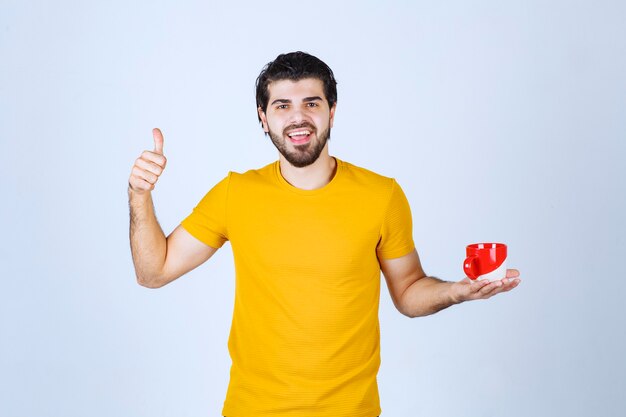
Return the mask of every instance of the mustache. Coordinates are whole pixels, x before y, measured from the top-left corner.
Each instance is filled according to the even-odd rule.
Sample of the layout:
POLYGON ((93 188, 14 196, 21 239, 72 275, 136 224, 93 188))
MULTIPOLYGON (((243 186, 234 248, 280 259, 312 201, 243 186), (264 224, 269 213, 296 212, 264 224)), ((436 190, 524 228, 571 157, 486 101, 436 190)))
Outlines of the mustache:
POLYGON ((308 128, 312 132, 316 134, 317 130, 314 125, 306 121, 298 124, 293 124, 288 126, 283 130, 283 134, 287 136, 287 132, 292 130, 304 128, 308 128))

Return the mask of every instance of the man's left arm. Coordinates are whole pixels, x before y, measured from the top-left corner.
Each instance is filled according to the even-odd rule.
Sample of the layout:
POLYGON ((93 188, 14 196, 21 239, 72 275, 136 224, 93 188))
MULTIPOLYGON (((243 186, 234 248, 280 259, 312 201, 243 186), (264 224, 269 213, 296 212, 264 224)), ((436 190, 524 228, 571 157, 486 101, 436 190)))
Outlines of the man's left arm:
POLYGON ((391 259, 385 259, 379 258, 381 269, 385 277, 389 291, 395 306, 403 314, 411 318, 433 314, 452 305, 467 301, 479 299, 486 299, 500 293, 509 291, 517 286, 520 282, 518 269, 507 269, 506 278, 490 282, 486 280, 471 281, 468 277, 458 282, 446 282, 434 277, 426 276, 422 268, 417 251, 412 252, 402 257, 391 259))

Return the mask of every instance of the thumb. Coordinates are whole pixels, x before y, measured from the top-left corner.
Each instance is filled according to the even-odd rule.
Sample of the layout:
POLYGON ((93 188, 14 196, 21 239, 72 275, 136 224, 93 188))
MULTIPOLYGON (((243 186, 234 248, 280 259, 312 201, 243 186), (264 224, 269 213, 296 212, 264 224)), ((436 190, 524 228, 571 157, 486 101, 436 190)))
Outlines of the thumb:
POLYGON ((164 139, 160 129, 156 128, 154 128, 152 132, 153 132, 154 144, 154 152, 163 155, 163 147, 164 139))

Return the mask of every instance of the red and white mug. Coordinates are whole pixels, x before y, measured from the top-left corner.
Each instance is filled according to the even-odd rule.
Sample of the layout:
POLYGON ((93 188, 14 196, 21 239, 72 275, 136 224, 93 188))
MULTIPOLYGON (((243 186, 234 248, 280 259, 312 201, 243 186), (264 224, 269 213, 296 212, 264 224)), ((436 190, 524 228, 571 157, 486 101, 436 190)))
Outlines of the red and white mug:
POLYGON ((466 275, 472 280, 485 280, 493 281, 503 279, 506 277, 507 246, 502 243, 477 243, 466 246, 466 258, 463 265, 463 269, 466 275))

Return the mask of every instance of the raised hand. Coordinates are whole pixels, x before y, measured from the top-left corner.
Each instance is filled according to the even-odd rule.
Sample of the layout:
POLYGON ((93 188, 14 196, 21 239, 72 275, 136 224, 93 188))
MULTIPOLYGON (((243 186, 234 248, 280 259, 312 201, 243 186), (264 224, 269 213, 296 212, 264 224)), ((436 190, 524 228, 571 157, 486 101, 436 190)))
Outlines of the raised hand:
POLYGON ((157 127, 152 130, 154 142, 154 151, 145 150, 137 160, 136 160, 131 172, 129 180, 129 188, 136 193, 142 194, 153 190, 158 179, 165 168, 167 160, 163 154, 163 145, 164 141, 162 133, 157 127))
POLYGON ((500 293, 509 291, 517 286, 522 281, 518 278, 520 274, 518 270, 514 269, 507 269, 506 277, 501 280, 498 280, 490 282, 487 280, 478 280, 474 281, 466 277, 466 278, 454 284, 453 293, 453 298, 458 302, 480 299, 486 299, 500 293))

